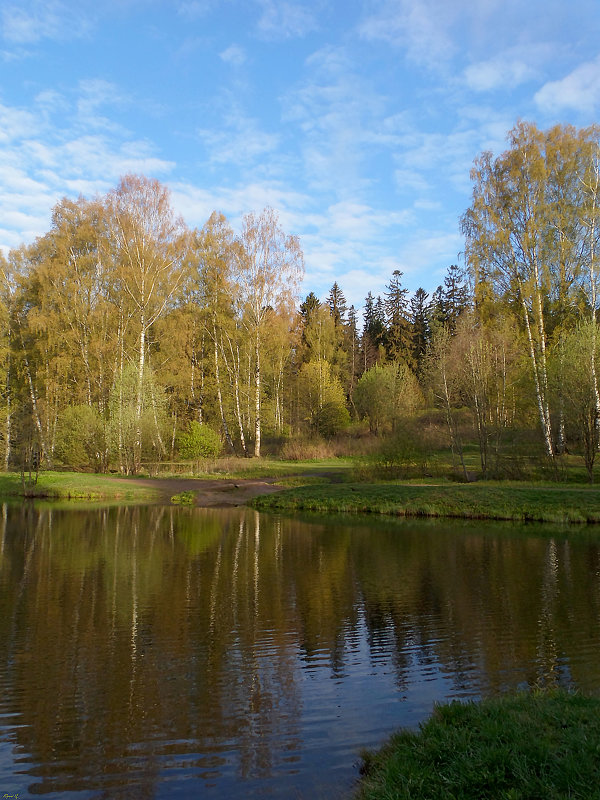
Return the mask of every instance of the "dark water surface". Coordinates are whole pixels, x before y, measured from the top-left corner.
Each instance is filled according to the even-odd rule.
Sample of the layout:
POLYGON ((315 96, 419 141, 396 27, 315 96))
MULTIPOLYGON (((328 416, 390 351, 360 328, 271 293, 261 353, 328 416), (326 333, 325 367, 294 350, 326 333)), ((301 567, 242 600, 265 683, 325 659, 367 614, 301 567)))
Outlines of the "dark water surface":
POLYGON ((260 515, 247 509, 219 510, 151 507, 69 510, 5 507, 0 510, 0 794, 57 798, 347 798, 357 777, 360 749, 378 745, 398 726, 415 726, 429 715, 435 701, 482 696, 516 686, 562 684, 600 695, 600 537, 576 528, 568 539, 561 529, 439 522, 369 522, 350 519, 309 522, 260 515))

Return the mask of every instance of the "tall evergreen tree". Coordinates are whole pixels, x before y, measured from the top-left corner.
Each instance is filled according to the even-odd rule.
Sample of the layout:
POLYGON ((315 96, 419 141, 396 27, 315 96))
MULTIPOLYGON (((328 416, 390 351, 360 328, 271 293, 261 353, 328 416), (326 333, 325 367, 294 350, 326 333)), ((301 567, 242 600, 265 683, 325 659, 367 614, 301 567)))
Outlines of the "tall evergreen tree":
POLYGON ((329 293, 327 300, 331 315, 333 317, 336 328, 341 327, 345 322, 345 317, 347 312, 346 301, 345 297, 338 284, 335 281, 329 293))
POLYGON ((457 322, 460 315, 469 305, 469 289, 466 280, 466 273, 455 264, 451 264, 448 268, 444 278, 443 299, 444 310, 446 317, 446 321, 451 331, 455 332, 457 322))
POLYGON ((351 305, 348 312, 348 320, 346 326, 346 331, 347 349, 349 357, 350 389, 350 394, 352 393, 357 379, 361 372, 359 355, 360 349, 360 339, 358 329, 358 317, 354 305, 351 305))
POLYGON ((387 334, 386 341, 388 357, 393 361, 402 360, 406 362, 411 362, 411 333, 408 315, 408 290, 403 286, 401 281, 403 273, 396 269, 386 289, 384 305, 387 325, 387 334))
POLYGON ((429 311, 427 303, 428 295, 423 288, 419 288, 412 297, 410 302, 411 340, 411 351, 414 364, 418 373, 421 371, 423 361, 430 338, 429 311))
POLYGON ((380 296, 375 300, 370 290, 365 300, 364 321, 361 346, 362 350, 362 367, 364 372, 380 360, 380 346, 384 346, 386 333, 385 322, 385 311, 382 300, 380 296))

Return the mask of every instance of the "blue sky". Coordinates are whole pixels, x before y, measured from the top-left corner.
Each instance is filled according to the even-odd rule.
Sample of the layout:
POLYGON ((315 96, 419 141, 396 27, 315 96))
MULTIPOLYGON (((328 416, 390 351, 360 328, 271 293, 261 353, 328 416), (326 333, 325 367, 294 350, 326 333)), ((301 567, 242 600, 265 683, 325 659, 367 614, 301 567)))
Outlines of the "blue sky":
POLYGON ((278 211, 284 231, 300 235, 307 268, 301 296, 313 291, 323 299, 336 280, 350 302, 361 307, 367 292, 383 293, 394 269, 402 269, 407 289, 433 291, 463 248, 458 221, 471 199, 470 167, 481 150, 503 151, 507 133, 520 117, 545 128, 557 122, 584 126, 600 120, 600 0, 122 0, 3 0, 0 7, 0 245, 5 253, 49 229, 51 207, 62 197, 103 193, 114 187, 123 173, 136 172, 158 178, 172 190, 172 203, 189 225, 201 227, 213 210, 223 211, 237 231, 243 214, 270 206, 278 211))

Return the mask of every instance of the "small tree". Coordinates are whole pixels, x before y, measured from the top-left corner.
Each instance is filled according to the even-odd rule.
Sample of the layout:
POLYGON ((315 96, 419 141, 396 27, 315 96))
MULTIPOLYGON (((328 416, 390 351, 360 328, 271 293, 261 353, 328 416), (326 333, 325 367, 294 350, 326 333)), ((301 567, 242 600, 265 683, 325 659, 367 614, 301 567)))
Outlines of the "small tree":
POLYGON ((360 416, 368 418, 371 432, 379 433, 385 427, 394 427, 398 420, 411 415, 422 402, 422 396, 416 377, 410 368, 405 363, 391 363, 383 366, 376 365, 363 374, 357 384, 354 394, 355 405, 360 416))
POLYGON ((92 466, 96 472, 106 467, 106 449, 105 424, 97 410, 90 406, 84 404, 75 406, 69 406, 64 409, 59 420, 55 450, 57 456, 66 464, 77 467, 92 466))
POLYGON ((345 404, 338 402, 326 402, 319 410, 316 416, 316 426, 320 435, 326 438, 334 436, 345 428, 350 424, 350 416, 345 404))
POLYGON ((573 439, 580 447, 590 482, 593 482, 594 463, 600 442, 600 431, 596 400, 598 389, 595 376, 590 369, 592 358, 597 361, 600 355, 598 344, 597 322, 590 322, 582 325, 562 338, 556 345, 550 367, 551 385, 555 393, 560 393, 563 400, 567 429, 573 439))
POLYGON ((207 425, 195 421, 191 421, 187 431, 180 433, 178 439, 178 447, 180 456, 186 460, 197 460, 203 458, 215 458, 221 453, 222 443, 219 434, 207 425))

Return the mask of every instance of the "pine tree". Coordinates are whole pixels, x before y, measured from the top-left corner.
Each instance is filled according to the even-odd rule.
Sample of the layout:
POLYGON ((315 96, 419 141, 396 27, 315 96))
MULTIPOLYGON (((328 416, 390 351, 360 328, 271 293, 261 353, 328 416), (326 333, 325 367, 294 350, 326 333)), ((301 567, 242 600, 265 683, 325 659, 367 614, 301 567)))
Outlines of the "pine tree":
POLYGON ((350 385, 350 394, 353 391, 357 378, 361 372, 359 355, 360 345, 360 339, 358 331, 358 316, 353 304, 351 305, 348 312, 348 320, 346 324, 346 331, 347 349, 349 357, 350 385))
POLYGON ((457 264, 453 264, 448 267, 446 275, 444 279, 443 301, 447 324, 453 333, 456 329, 456 324, 460 315, 469 305, 469 289, 466 283, 466 276, 464 271, 459 268, 457 264))
POLYGON ((410 318, 412 331, 411 346, 412 357, 418 373, 421 371, 423 361, 430 338, 429 311, 427 304, 428 295, 423 288, 419 288, 411 299, 410 304, 410 318))
POLYGON ((375 301, 371 292, 369 291, 365 301, 364 320, 361 346, 362 352, 362 371, 365 371, 379 361, 380 357, 379 347, 384 344, 385 338, 385 313, 381 296, 375 301))
POLYGON ((401 280, 403 273, 395 269, 385 294, 385 307, 387 327, 387 347, 388 357, 393 361, 403 360, 407 362, 411 361, 411 336, 410 323, 408 317, 408 290, 402 286, 401 280))
POLYGON ((345 322, 345 317, 347 310, 345 296, 336 282, 334 282, 329 294, 327 300, 331 315, 333 317, 336 328, 341 327, 345 322))

